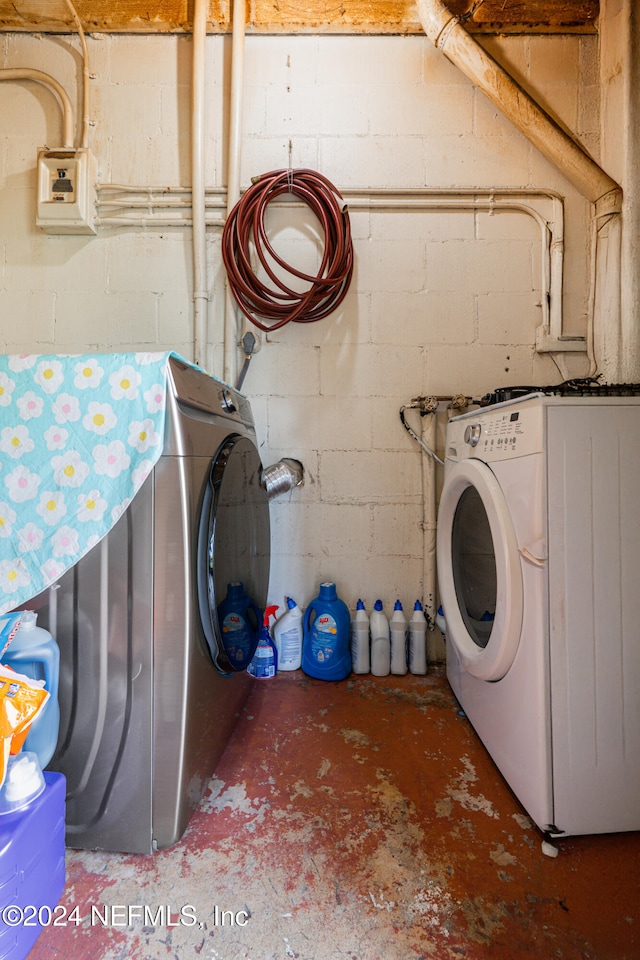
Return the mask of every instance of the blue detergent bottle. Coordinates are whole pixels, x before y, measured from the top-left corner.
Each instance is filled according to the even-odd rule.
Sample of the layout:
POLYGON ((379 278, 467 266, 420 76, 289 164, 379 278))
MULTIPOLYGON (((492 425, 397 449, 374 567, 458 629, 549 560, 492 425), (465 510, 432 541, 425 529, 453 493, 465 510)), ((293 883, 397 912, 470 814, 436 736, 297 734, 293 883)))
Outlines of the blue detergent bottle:
POLYGON ((273 678, 277 672, 277 650, 270 633, 269 626, 269 619, 275 616, 278 606, 272 605, 266 607, 257 647, 252 659, 247 668, 247 673, 259 679, 273 678))
POLYGON ((351 633, 351 620, 347 605, 338 597, 335 582, 320 583, 319 594, 308 606, 305 614, 302 665, 302 670, 311 677, 327 680, 341 680, 350 674, 352 666, 350 645, 351 633))
POLYGON ((234 581, 228 584, 226 597, 218 606, 218 617, 225 654, 235 670, 244 670, 250 662, 255 648, 255 642, 262 619, 262 613, 253 600, 245 594, 243 582, 234 581))
POLYGON ((2 663, 34 680, 44 680, 46 689, 50 695, 43 708, 33 722, 22 749, 36 754, 42 771, 46 767, 55 752, 59 730, 60 714, 58 697, 60 652, 57 643, 48 631, 37 626, 37 614, 32 611, 22 611, 19 629, 2 657, 2 663))

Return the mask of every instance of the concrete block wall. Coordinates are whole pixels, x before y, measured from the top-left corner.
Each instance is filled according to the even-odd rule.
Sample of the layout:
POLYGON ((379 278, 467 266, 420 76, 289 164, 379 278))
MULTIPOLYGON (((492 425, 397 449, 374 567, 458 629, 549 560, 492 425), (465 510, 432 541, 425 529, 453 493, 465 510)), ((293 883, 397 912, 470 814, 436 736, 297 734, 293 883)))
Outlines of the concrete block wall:
MULTIPOLYGON (((558 382, 564 373, 585 373, 586 362, 579 356, 557 370, 552 358, 535 352, 535 330, 541 319, 541 258, 539 230, 530 217, 514 213, 354 211, 351 215, 356 262, 352 287, 339 311, 316 325, 289 325, 265 337, 250 366, 244 389, 252 401, 264 464, 292 455, 305 463, 305 484, 273 502, 273 565, 269 599, 282 606, 287 592, 306 606, 322 580, 332 579, 350 606, 361 595, 369 607, 379 595, 389 608, 399 596, 407 609, 423 592, 423 456, 400 422, 398 409, 417 395, 462 393, 476 397, 502 384, 558 382)), ((588 292, 588 204, 424 37, 304 36, 247 37, 241 186, 253 175, 288 165, 316 168, 347 194, 350 188, 537 187, 561 192, 566 205, 565 322, 567 332, 584 334, 588 292)), ((101 227, 96 238, 47 236, 35 227, 35 159, 38 146, 57 146, 62 126, 54 95, 32 82, 0 82, 0 348, 5 352, 77 352, 169 348, 193 356, 190 229, 101 227)), ((91 146, 98 159, 100 182, 174 187, 190 184, 189 129, 191 42, 188 37, 89 36, 88 40, 93 75, 91 146)), ((545 106, 597 155, 599 97, 596 36, 484 38, 483 42, 545 106)), ((17 35, 0 36, 0 67, 27 66, 48 72, 65 86, 81 116, 81 65, 77 37, 17 35)), ((225 185, 230 39, 210 36, 207 41, 207 185, 225 185)), ((223 276, 219 230, 208 234, 211 297, 209 355, 211 373, 222 373, 223 276)), ((317 246, 278 213, 279 241, 295 265, 316 262, 317 246)))

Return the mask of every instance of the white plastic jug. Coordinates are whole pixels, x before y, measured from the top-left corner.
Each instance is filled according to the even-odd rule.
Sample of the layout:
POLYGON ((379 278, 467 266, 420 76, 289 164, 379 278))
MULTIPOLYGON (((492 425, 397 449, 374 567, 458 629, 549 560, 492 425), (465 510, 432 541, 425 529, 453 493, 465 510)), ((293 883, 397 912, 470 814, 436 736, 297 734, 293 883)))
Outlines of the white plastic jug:
POLYGON ((356 674, 369 674, 370 666, 369 618, 363 602, 360 598, 357 603, 355 616, 351 620, 351 645, 352 671, 356 674))
POLYGON ((291 671, 300 668, 302 659, 303 629, 303 612, 293 598, 286 598, 288 608, 284 615, 275 623, 272 629, 273 637, 278 656, 278 670, 285 671, 291 671))
POLYGON ((407 623, 400 600, 397 600, 394 607, 394 611, 389 624, 390 631, 391 660, 390 665, 391 673, 398 675, 403 675, 407 673, 407 623))
POLYGON ((58 738, 60 715, 58 697, 60 655, 58 645, 48 631, 37 626, 37 614, 32 611, 23 611, 19 628, 2 658, 2 663, 34 680, 44 680, 46 689, 50 695, 40 714, 35 719, 23 746, 23 750, 35 753, 43 771, 54 754, 58 738))
POLYGON ((375 603, 370 619, 371 651, 371 673, 376 676, 387 676, 390 671, 390 639, 389 622, 383 610, 382 600, 378 599, 375 603))
POLYGON ((426 639, 427 623, 422 605, 419 600, 416 600, 413 613, 409 623, 409 668, 411 673, 417 675, 425 675, 427 671, 426 639))

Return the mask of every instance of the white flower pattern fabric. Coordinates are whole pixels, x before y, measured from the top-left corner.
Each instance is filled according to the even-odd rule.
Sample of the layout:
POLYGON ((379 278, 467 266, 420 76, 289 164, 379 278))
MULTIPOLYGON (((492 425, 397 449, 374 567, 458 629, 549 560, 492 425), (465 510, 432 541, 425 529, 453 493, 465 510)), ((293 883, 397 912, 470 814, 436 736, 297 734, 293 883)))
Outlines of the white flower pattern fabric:
POLYGON ((51 585, 104 537, 126 509, 162 453, 164 433, 168 353, 130 353, 124 354, 0 356, 0 614, 16 608, 51 585))

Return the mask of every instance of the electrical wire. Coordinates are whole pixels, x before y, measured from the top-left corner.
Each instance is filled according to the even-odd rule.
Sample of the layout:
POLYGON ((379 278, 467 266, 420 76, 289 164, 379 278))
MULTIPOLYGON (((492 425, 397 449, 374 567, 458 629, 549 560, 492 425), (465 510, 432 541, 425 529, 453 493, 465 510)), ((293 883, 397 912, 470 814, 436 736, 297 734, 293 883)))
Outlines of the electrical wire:
POLYGON ((267 173, 253 179, 251 185, 229 213, 222 235, 222 255, 232 294, 242 313, 261 330, 268 332, 291 322, 305 323, 320 320, 335 310, 345 297, 353 274, 354 259, 349 216, 341 195, 328 179, 313 170, 288 168, 267 173), (289 194, 303 201, 319 219, 324 233, 324 250, 318 273, 312 276, 291 266, 276 253, 268 238, 265 221, 268 205, 283 194, 289 194), (305 292, 297 292, 274 271, 275 265, 292 277, 310 284, 305 292), (258 278, 251 264, 252 245, 267 276, 274 286, 270 286, 258 278))
POLYGON ((82 49, 83 71, 83 118, 81 144, 82 148, 88 148, 89 130, 91 124, 90 113, 90 74, 88 49, 84 30, 72 0, 64 0, 65 3, 73 19, 77 29, 82 49))

